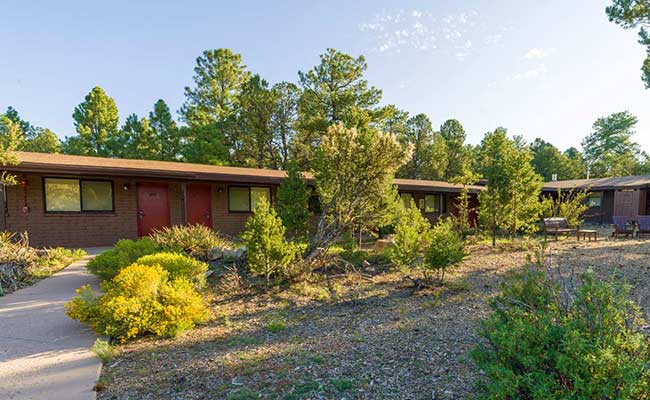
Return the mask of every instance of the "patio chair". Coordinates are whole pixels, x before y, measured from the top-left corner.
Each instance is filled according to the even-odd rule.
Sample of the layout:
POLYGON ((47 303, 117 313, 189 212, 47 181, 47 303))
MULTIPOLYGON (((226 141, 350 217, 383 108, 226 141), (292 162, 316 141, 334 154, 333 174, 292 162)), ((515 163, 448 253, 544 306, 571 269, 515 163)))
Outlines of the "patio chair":
POLYGON ((624 216, 612 216, 613 221, 614 231, 612 232, 612 236, 615 237, 623 235, 626 237, 633 236, 634 232, 633 228, 628 224, 628 218, 624 216))
POLYGON ((650 234, 650 216, 646 215, 642 215, 644 216, 637 216, 638 230, 638 235, 646 235, 650 234))
POLYGON ((558 217, 553 217, 543 219, 544 231, 545 240, 548 235, 553 235, 557 241, 559 235, 564 235, 569 236, 577 233, 577 228, 569 227, 566 219, 558 217))

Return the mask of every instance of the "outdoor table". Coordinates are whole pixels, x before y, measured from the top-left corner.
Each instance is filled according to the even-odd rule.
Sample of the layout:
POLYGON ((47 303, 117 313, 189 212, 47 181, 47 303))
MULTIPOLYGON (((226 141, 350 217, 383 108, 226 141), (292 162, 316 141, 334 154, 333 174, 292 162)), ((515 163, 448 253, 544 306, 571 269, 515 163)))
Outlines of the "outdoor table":
POLYGON ((581 235, 583 239, 591 241, 592 240, 597 240, 597 231, 595 230, 584 230, 582 229, 577 231, 577 240, 580 241, 581 237, 581 235))

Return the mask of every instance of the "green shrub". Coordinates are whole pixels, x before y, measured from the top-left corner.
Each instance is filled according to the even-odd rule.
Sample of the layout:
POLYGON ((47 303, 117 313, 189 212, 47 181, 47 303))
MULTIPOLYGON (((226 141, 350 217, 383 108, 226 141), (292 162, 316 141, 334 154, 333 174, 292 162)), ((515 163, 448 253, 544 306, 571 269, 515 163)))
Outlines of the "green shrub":
POLYGON ((400 199, 397 208, 397 213, 396 222, 394 226, 394 242, 389 252, 390 259, 397 267, 403 269, 415 266, 422 261, 424 251, 428 245, 430 238, 430 226, 429 222, 422 214, 412 199, 410 205, 405 208, 400 199))
POLYGON ((163 269, 169 273, 170 279, 184 278, 192 282, 198 290, 206 286, 206 273, 209 267, 205 262, 199 261, 181 253, 159 252, 141 257, 135 262, 138 264, 151 266, 156 265, 160 265, 163 269))
POLYGON ((286 277, 289 265, 296 260, 298 247, 294 244, 285 240, 285 229, 281 220, 266 200, 262 198, 252 216, 248 219, 245 232, 241 235, 247 247, 247 257, 250 270, 257 274, 264 275, 267 287, 270 283, 271 276, 282 276, 286 277))
POLYGON ((312 214, 309 209, 309 201, 312 194, 312 190, 308 186, 303 174, 299 171, 295 164, 291 164, 288 169, 287 174, 287 178, 283 180, 278 189, 276 209, 290 237, 296 239, 305 238, 309 235, 310 221, 312 214))
POLYGON ((0 288, 2 292, 15 290, 24 285, 31 277, 33 272, 38 266, 39 258, 37 250, 29 246, 29 242, 27 234, 23 234, 16 240, 14 234, 9 232, 0 232, 0 288))
POLYGON ((583 215, 589 208, 587 201, 589 197, 589 190, 587 189, 577 190, 575 187, 568 191, 561 191, 559 188, 556 196, 545 202, 546 208, 544 215, 546 217, 561 217, 566 219, 568 225, 574 227, 579 226, 583 221, 583 215))
POLYGON ((445 273, 448 268, 461 262, 466 255, 465 250, 465 244, 449 219, 443 219, 436 224, 431 230, 431 235, 430 242, 426 250, 423 268, 425 278, 430 279, 430 272, 434 272, 441 283, 444 282, 445 273))
POLYGON ((177 252, 183 252, 199 260, 208 261, 211 250, 215 248, 225 248, 230 249, 234 248, 234 244, 229 240, 219 236, 211 229, 201 224, 193 225, 178 225, 171 227, 166 227, 155 232, 152 236, 153 241, 166 250, 177 252))
POLYGON ((480 399, 650 399, 650 339, 640 331, 644 324, 640 310, 629 298, 629 287, 615 282, 596 282, 591 273, 583 274, 581 286, 575 288, 573 277, 559 284, 538 269, 514 275, 507 280, 502 294, 491 303, 492 314, 483 321, 479 332, 486 340, 471 353, 473 358, 485 375, 479 383, 480 399))
POLYGON ((110 281, 102 282, 103 295, 96 295, 88 285, 77 290, 78 295, 65 306, 67 316, 89 325, 96 333, 115 338, 123 342, 134 337, 148 334, 173 337, 203 321, 208 317, 208 310, 201 297, 186 278, 168 279, 168 272, 158 265, 151 266, 132 264, 124 269, 110 281))
POLYGON ((154 253, 159 250, 159 245, 149 238, 143 238, 136 241, 126 239, 118 241, 113 249, 104 252, 98 255, 87 264, 87 269, 92 273, 105 280, 113 279, 122 269, 130 265, 142 256, 154 253))

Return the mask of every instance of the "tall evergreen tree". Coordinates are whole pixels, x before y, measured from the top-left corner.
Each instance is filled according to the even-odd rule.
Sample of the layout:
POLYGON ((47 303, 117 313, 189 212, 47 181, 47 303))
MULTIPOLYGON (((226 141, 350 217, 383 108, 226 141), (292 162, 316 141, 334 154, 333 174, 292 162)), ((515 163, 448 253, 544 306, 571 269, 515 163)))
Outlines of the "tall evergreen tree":
POLYGON ((641 67, 642 73, 642 81, 644 82, 646 89, 650 89, 650 0, 613 0, 612 4, 606 8, 606 12, 609 16, 609 20, 621 26, 625 29, 633 29, 639 27, 639 43, 646 47, 646 57, 641 67))
POLYGON ((159 142, 156 137, 155 132, 151 129, 149 120, 146 118, 140 118, 135 114, 130 114, 127 118, 118 135, 113 136, 108 145, 110 155, 114 157, 136 159, 144 159, 153 160, 157 159, 161 151, 159 142))
POLYGON ((31 137, 26 140, 21 149, 23 151, 46 153, 60 153, 62 150, 61 142, 57 135, 49 129, 38 127, 33 127, 31 137))
POLYGON ((365 59, 362 55, 356 58, 330 48, 320 56, 320 64, 307 72, 299 72, 299 79, 302 90, 302 95, 300 99, 298 123, 298 133, 294 142, 293 149, 294 156, 302 168, 307 168, 314 156, 314 150, 319 144, 328 127, 342 122, 345 126, 362 128, 373 122, 378 122, 382 114, 377 108, 381 98, 381 91, 372 86, 362 77, 367 67, 365 59))
POLYGON ((443 178, 447 165, 447 152, 445 140, 440 133, 433 131, 432 125, 428 117, 424 114, 419 114, 412 117, 407 120, 403 135, 398 138, 403 145, 408 145, 412 146, 413 150, 410 160, 404 165, 400 169, 397 174, 398 177, 413 179, 428 179, 439 180, 443 178))
POLYGON ((154 105, 153 111, 149 112, 149 126, 156 139, 159 152, 156 158, 160 160, 169 161, 176 161, 180 155, 182 145, 178 127, 173 119, 169 108, 163 99, 159 99, 154 105))
POLYGON ((294 139, 296 134, 296 124, 298 113, 298 105, 300 97, 300 90, 295 84, 287 82, 280 82, 272 87, 275 100, 275 106, 272 114, 271 121, 274 132, 274 144, 278 154, 281 169, 287 169, 290 159, 290 146, 294 139))
POLYGON ((206 50, 196 60, 195 74, 193 78, 195 87, 185 87, 185 94, 186 100, 181 109, 181 115, 183 119, 190 127, 203 126, 222 122, 234 115, 238 107, 241 88, 250 78, 250 74, 241 60, 241 55, 234 53, 229 49, 220 48, 215 50, 206 50))
POLYGON ((118 110, 113 99, 106 94, 102 88, 98 87, 94 87, 88 95, 86 95, 85 100, 76 107, 73 114, 74 123, 78 136, 66 138, 64 145, 64 151, 70 154, 101 156, 110 156, 110 151, 107 146, 112 137, 118 134, 118 110))
POLYGON ((583 152, 587 167, 587 177, 597 177, 621 175, 629 175, 634 168, 639 148, 637 144, 630 139, 634 133, 634 128, 639 120, 629 112, 625 111, 611 114, 606 117, 598 118, 593 125, 593 132, 582 141, 583 152))
POLYGON ((0 122, 0 142, 6 146, 10 143, 13 150, 18 151, 24 151, 48 153, 57 153, 61 151, 61 144, 59 138, 49 129, 35 126, 20 117, 18 113, 14 108, 9 106, 4 114, 0 114, 3 118, 0 122))
POLYGON ((227 143, 225 132, 230 129, 228 126, 230 122, 223 122, 219 123, 214 123, 202 126, 190 127, 180 127, 180 135, 184 140, 184 144, 181 151, 182 160, 186 162, 217 165, 228 165, 230 162, 230 149, 227 143))
POLYGON ((536 172, 543 177, 544 181, 551 181, 554 175, 558 180, 577 179, 582 177, 580 165, 576 163, 565 154, 561 152, 553 145, 537 137, 529 146, 533 156, 531 163, 536 172))
POLYGON ((460 122, 454 119, 449 119, 443 123, 440 129, 440 133, 445 143, 447 163, 444 174, 442 178, 448 181, 456 177, 460 177, 467 173, 469 169, 469 160, 465 145, 466 135, 463 127, 460 122))
POLYGON ((399 139, 403 145, 412 145, 413 149, 410 160, 399 169, 397 176, 412 179, 423 179, 428 173, 434 134, 431 122, 425 114, 419 114, 408 119, 406 123, 406 128, 403 135, 399 139))
POLYGON ((537 222, 542 211, 542 204, 539 199, 539 194, 543 185, 543 179, 535 173, 530 163, 532 157, 529 150, 521 147, 513 140, 507 138, 506 129, 499 128, 493 132, 487 133, 481 144, 481 168, 483 177, 487 179, 487 188, 479 194, 479 216, 482 225, 491 231, 493 244, 495 244, 498 232, 503 230, 508 231, 512 239, 519 231, 528 232, 535 231, 537 222))
POLYGON ((30 137, 34 128, 29 122, 21 118, 21 117, 17 110, 11 106, 8 106, 4 114, 8 118, 19 126, 25 137, 27 139, 30 137))
POLYGON ((272 120, 276 105, 275 93, 269 89, 267 82, 258 75, 254 75, 242 88, 239 98, 240 110, 237 121, 237 128, 234 137, 234 151, 232 157, 236 164, 245 166, 261 168, 280 168, 280 157, 275 148, 273 124, 272 120))

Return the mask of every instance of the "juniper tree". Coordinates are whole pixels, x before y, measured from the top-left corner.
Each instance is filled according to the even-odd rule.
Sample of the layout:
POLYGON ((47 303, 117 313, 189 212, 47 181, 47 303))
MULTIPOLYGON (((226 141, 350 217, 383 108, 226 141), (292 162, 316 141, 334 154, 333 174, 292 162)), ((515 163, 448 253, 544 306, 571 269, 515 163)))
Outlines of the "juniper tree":
POLYGON ((410 157, 411 147, 404 148, 393 136, 374 129, 358 130, 354 128, 347 128, 341 124, 335 124, 328 129, 316 151, 316 155, 312 167, 316 189, 321 202, 322 210, 316 233, 310 243, 307 260, 311 261, 319 256, 328 248, 330 244, 344 233, 359 227, 371 228, 383 225, 392 211, 391 204, 394 198, 393 181, 396 170, 410 157))
POLYGON ((299 171, 296 165, 292 163, 287 172, 287 178, 283 180, 278 189, 276 208, 290 237, 295 238, 306 238, 309 232, 310 220, 312 215, 309 209, 309 200, 313 191, 308 186, 303 174, 299 171))
POLYGON ((265 198, 262 198, 246 224, 246 229, 241 235, 247 247, 247 258, 249 266, 252 272, 264 276, 267 287, 270 283, 271 277, 282 273, 294 260, 297 253, 295 244, 285 241, 285 229, 280 218, 265 198))

